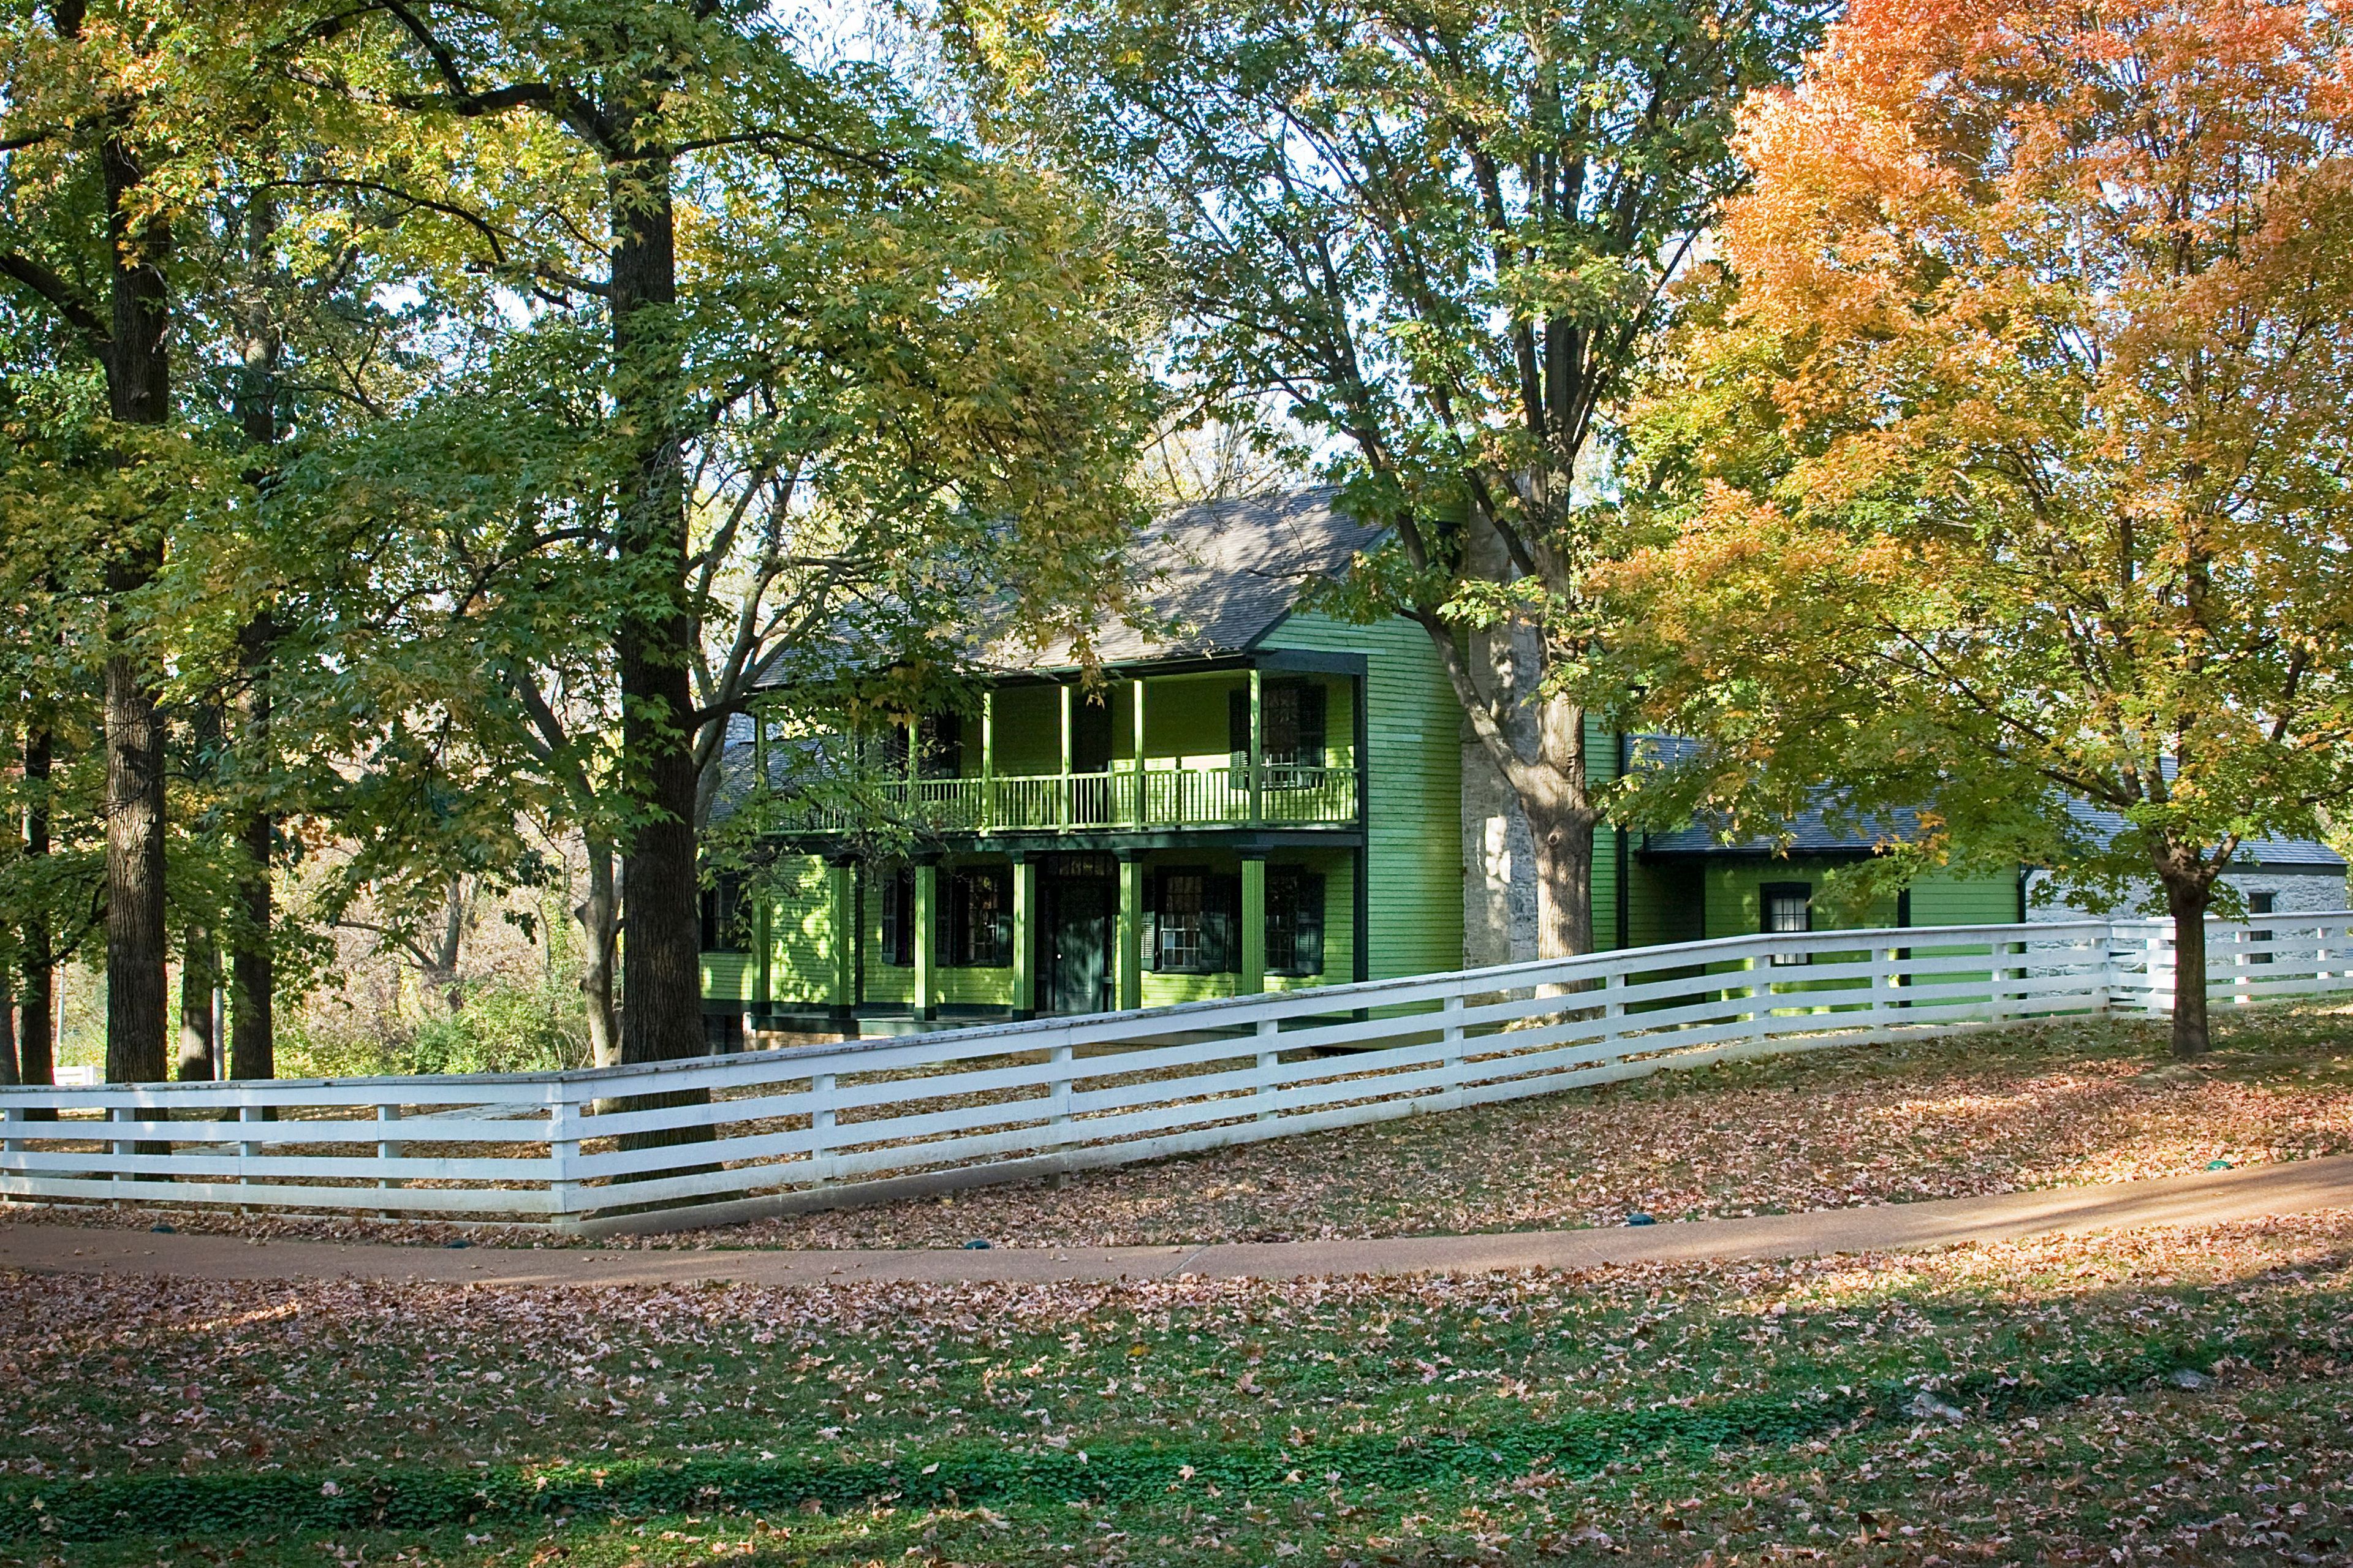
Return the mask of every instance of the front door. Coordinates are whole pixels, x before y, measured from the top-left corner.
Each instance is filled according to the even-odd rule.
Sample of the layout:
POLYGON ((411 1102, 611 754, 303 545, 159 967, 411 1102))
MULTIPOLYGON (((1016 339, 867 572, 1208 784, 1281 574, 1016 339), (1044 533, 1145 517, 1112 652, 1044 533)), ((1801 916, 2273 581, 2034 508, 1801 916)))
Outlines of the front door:
POLYGON ((1110 955, 1113 908, 1113 883, 1098 879, 1058 878, 1045 882, 1042 969, 1045 1010, 1056 1013, 1086 1013, 1104 1010, 1109 1006, 1110 955))

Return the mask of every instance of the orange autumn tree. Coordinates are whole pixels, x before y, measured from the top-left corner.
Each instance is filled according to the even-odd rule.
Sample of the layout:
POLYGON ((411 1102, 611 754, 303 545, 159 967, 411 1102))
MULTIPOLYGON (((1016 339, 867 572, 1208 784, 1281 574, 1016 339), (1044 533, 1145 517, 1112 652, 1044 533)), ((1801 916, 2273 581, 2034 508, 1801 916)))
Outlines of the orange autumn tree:
POLYGON ((2251 0, 1858 0, 1792 89, 1750 105, 1741 142, 1754 182, 1725 215, 1721 264, 1673 384, 1659 389, 1643 426, 1651 491, 1683 498, 1669 538, 1638 558, 1616 584, 1640 602, 1653 716, 1709 742, 1661 795, 1741 818, 1782 811, 1825 784, 1858 823, 1898 803, 1923 805, 1924 834, 1889 862, 1904 869, 1960 852, 2027 856, 2097 904, 2161 900, 2179 944, 2172 1045, 2185 1056, 2206 1048, 2205 921, 2231 858, 2253 836, 2310 834, 2353 782, 2353 102, 2341 6, 2251 0), (2091 832, 2070 799, 2121 814, 2122 835, 2091 832))

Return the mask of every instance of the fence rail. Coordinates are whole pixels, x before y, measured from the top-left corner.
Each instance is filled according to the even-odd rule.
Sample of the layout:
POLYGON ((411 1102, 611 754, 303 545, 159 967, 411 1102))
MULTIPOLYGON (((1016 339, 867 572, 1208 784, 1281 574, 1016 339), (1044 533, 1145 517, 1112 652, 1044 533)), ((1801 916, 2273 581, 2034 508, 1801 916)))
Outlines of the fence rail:
MULTIPOLYGON (((0 1089, 0 1195, 13 1200, 113 1201, 502 1220, 589 1231, 674 1228, 865 1196, 1123 1163, 1538 1094, 1736 1058, 1841 1045, 1890 1035, 2109 1011, 2164 1014, 2176 979, 2168 924, 2094 920, 2036 924, 1830 931, 1742 937, 1126 1013, 1012 1023, 904 1037, 567 1073, 0 1089)), ((2264 915, 2255 926, 2215 922, 2210 933, 2209 994, 2226 1005, 2353 991, 2353 912, 2264 915)))

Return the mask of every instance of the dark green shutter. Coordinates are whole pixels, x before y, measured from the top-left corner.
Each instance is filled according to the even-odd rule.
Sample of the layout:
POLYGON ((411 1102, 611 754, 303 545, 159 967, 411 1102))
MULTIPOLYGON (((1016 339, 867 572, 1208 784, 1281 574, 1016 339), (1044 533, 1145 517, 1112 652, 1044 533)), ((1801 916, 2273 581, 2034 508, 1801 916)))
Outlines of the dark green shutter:
POLYGON ((1324 970, 1324 877, 1303 870, 1293 873, 1295 880, 1295 973, 1319 975, 1324 970))
POLYGON ((1212 876, 1207 879, 1207 895, 1204 920, 1203 970, 1212 973, 1240 971, 1240 911, 1242 894, 1239 874, 1212 876))

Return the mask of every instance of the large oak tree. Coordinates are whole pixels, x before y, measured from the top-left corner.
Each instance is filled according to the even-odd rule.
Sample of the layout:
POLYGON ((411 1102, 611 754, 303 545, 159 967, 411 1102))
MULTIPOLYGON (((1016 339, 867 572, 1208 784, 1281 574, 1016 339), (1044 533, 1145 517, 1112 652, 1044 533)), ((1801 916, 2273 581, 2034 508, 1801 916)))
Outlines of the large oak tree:
POLYGON ((1307 431, 1359 515, 1392 525, 1393 544, 1361 568, 1342 607, 1358 615, 1405 614, 1426 627, 1482 750, 1527 817, 1538 869, 1538 951, 1547 956, 1590 950, 1593 833, 1606 804, 1588 783, 1587 709, 1611 694, 1597 667, 1612 633, 1588 574, 1620 547, 1614 510, 1582 479, 1665 316, 1666 286, 1741 176, 1728 147, 1735 108, 1748 89, 1782 79, 1814 31, 1818 7, 1749 0, 1553 0, 1504 6, 1475 0, 956 0, 944 8, 993 132, 1040 144, 1119 197, 1166 245, 1160 274, 1180 379, 1241 406, 1270 397, 1307 431))

